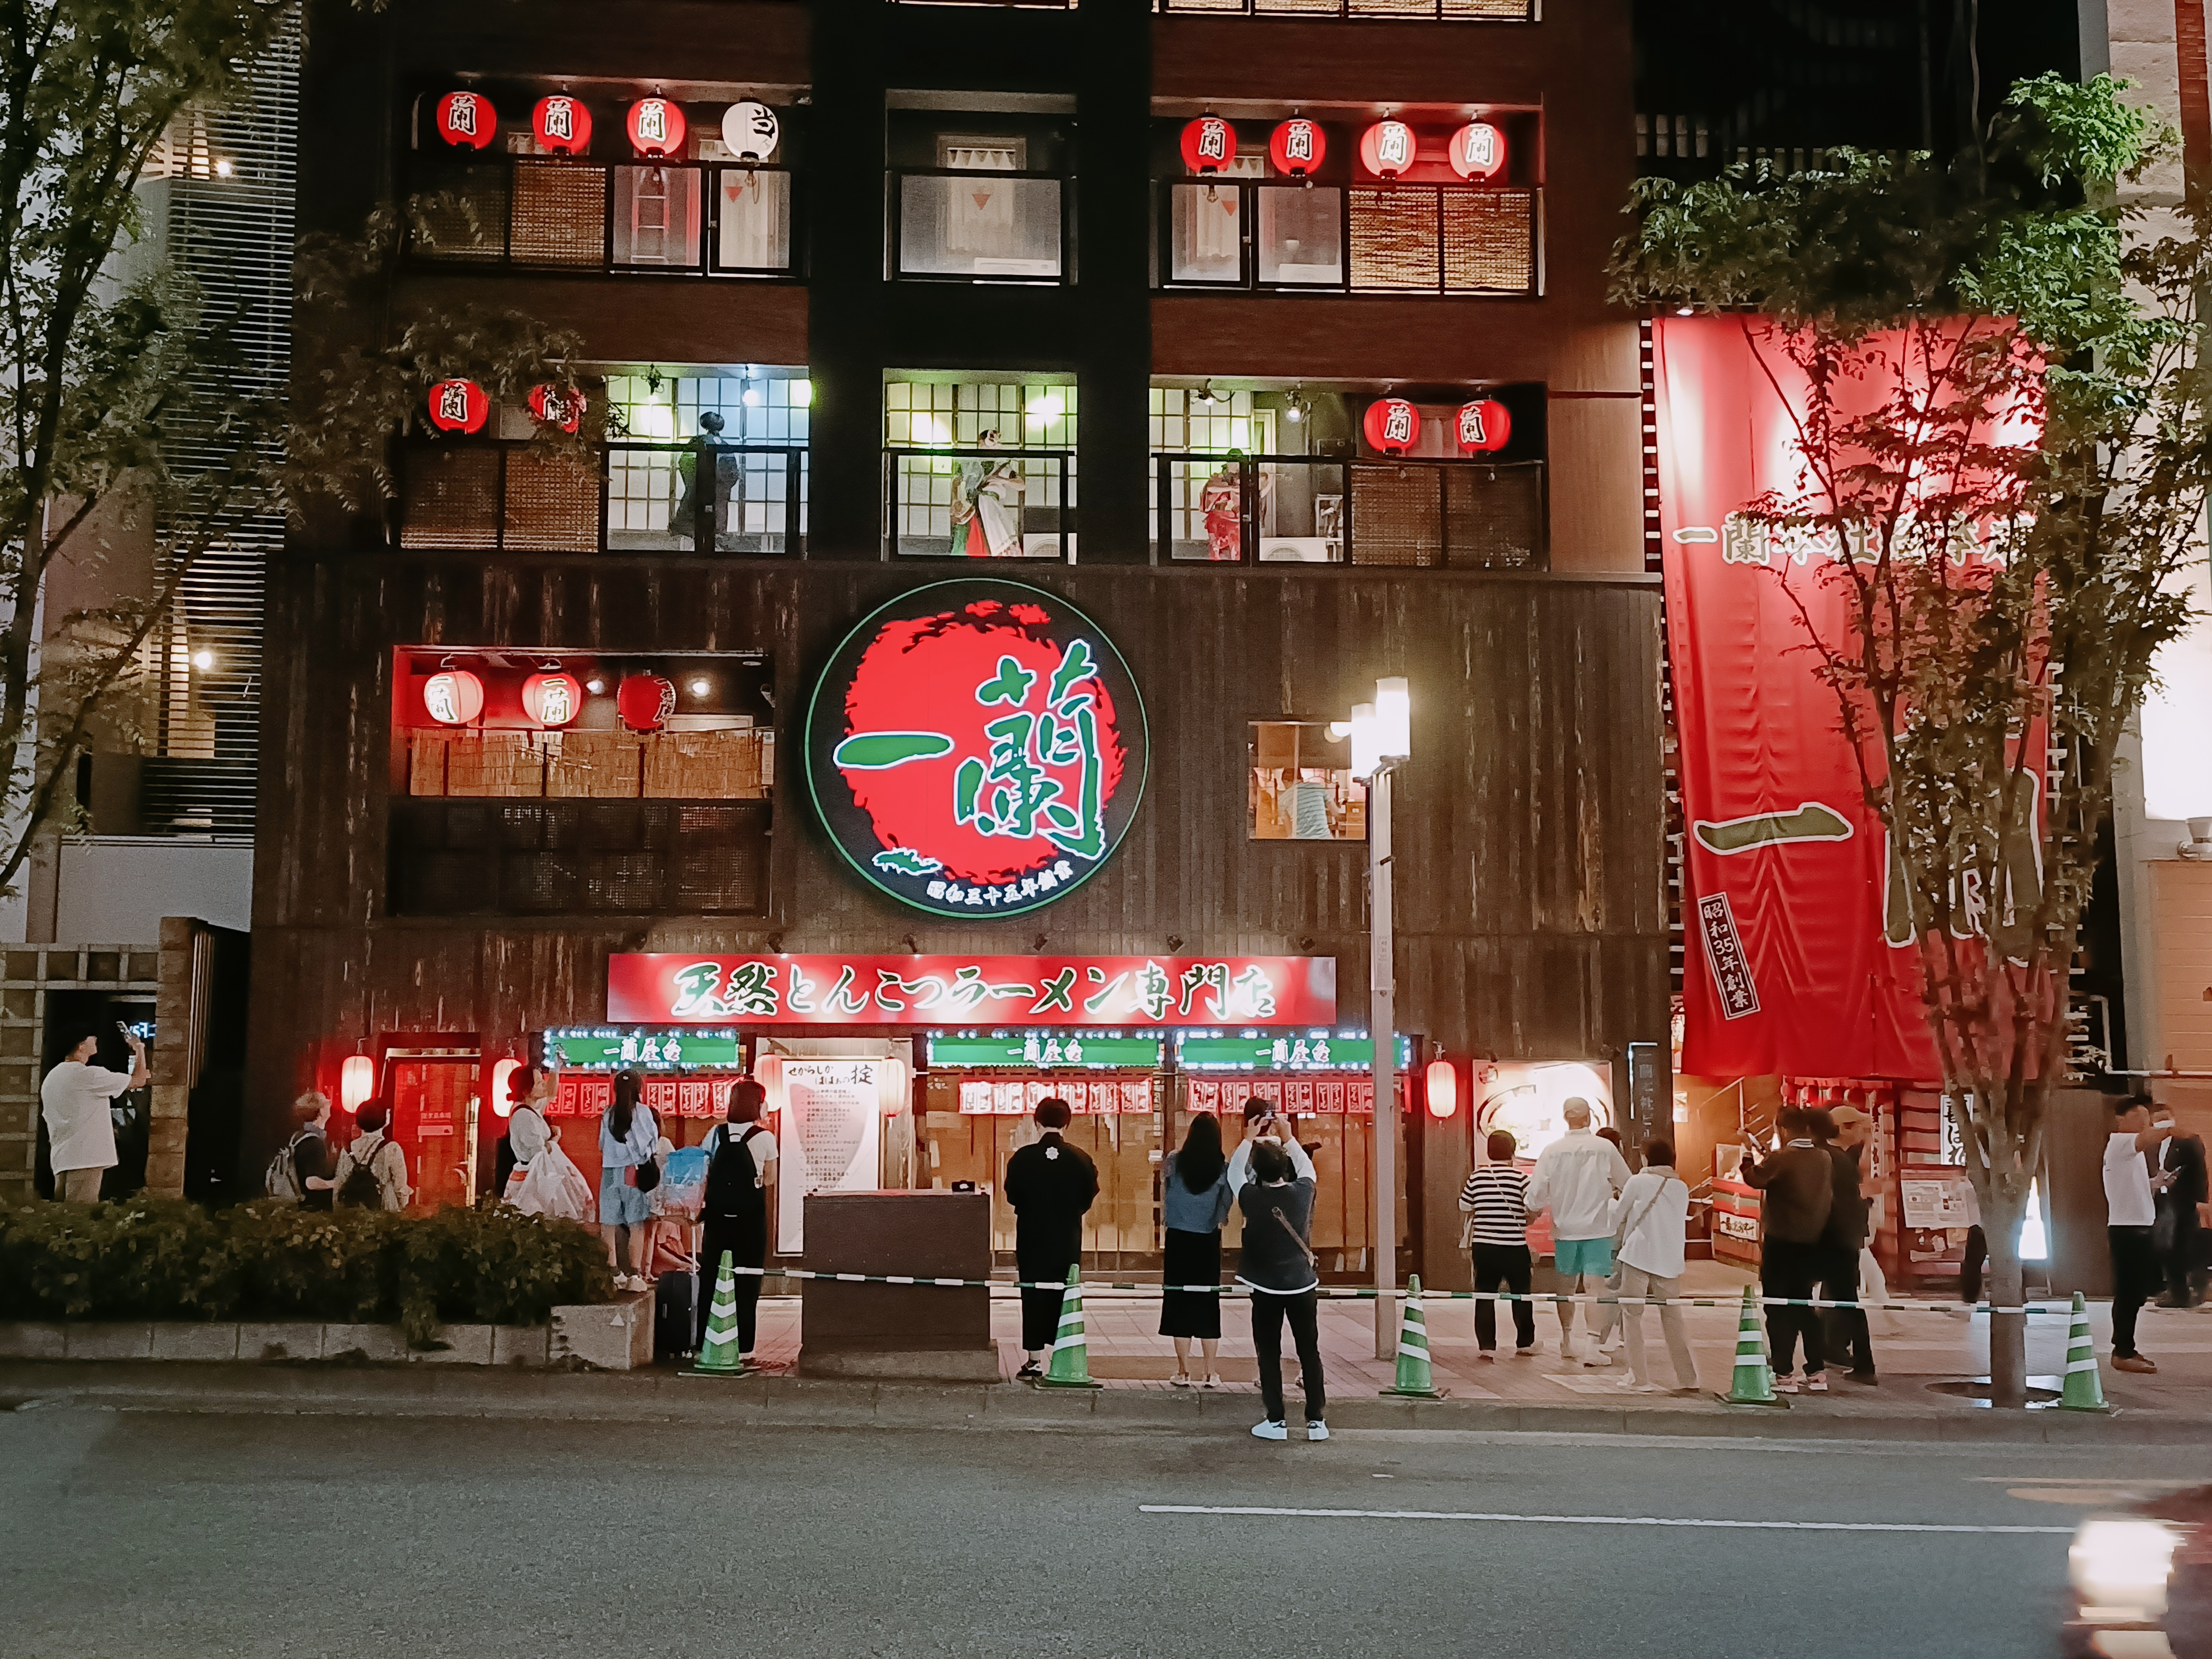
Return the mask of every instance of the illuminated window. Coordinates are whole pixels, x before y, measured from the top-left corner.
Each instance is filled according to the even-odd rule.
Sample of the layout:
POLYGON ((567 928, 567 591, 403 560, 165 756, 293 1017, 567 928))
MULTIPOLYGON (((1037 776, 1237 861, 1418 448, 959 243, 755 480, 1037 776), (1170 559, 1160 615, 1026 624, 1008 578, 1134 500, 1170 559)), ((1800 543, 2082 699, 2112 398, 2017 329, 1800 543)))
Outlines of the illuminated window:
POLYGON ((1365 835, 1365 787, 1349 769, 1349 740, 1331 740, 1323 724, 1282 720, 1252 722, 1249 745, 1249 836, 1255 840, 1364 841, 1365 835))

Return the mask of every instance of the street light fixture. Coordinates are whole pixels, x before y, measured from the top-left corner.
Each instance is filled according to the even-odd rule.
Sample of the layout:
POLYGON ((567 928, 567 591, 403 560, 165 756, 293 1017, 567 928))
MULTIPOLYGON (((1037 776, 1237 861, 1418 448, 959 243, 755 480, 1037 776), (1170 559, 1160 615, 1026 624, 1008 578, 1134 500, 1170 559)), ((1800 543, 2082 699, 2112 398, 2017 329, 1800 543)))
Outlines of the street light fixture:
POLYGON ((1378 678, 1374 702, 1354 706, 1349 726, 1352 771, 1366 781, 1368 841, 1370 852, 1370 1017, 1373 1098, 1371 1120, 1376 1358, 1388 1360, 1396 1354, 1395 1159, 1397 1122, 1395 1073, 1395 956, 1393 933, 1391 787, 1395 766, 1410 757, 1410 691, 1405 677, 1378 678))

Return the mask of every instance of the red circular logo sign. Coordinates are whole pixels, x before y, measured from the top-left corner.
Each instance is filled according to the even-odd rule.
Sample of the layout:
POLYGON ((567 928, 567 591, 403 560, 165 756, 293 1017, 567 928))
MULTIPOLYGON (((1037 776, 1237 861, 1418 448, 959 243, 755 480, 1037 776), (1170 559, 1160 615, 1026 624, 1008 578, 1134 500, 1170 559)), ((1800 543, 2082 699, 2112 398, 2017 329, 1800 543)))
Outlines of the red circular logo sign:
POLYGON ((1063 599, 1020 584, 978 578, 934 584, 905 594, 868 617, 842 644, 815 687, 805 737, 808 780, 821 820, 842 857, 867 881, 903 905, 963 919, 1025 913, 1053 902, 1095 873, 1112 854, 1134 817, 1149 764, 1144 708, 1128 667, 1102 628, 1063 599))

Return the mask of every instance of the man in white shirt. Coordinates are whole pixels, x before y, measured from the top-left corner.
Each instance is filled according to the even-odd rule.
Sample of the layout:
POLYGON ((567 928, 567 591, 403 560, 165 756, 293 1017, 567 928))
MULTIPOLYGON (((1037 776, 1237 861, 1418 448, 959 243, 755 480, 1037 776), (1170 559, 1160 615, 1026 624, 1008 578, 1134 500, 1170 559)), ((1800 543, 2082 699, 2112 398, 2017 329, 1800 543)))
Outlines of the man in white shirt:
POLYGON ((2143 1304, 2157 1289, 2162 1275, 2153 1243, 2155 1207, 2146 1154, 2155 1152, 2172 1133, 2172 1124, 2153 1125, 2149 1097, 2136 1094, 2115 1102, 2115 1120, 2103 1158, 2103 1178, 2108 1209, 2108 1240, 2113 1273, 2113 1364, 2115 1370, 2154 1375, 2157 1366, 2136 1351, 2136 1318, 2143 1304))
MULTIPOLYGON (((1574 1294, 1583 1294, 1589 1279, 1604 1280, 1612 1273, 1613 1202, 1632 1175, 1619 1149, 1591 1131, 1592 1109, 1587 1100, 1575 1097, 1564 1102, 1561 1113, 1568 1131, 1540 1154, 1529 1182, 1527 1203, 1531 1214, 1549 1209, 1552 1215, 1556 1270, 1562 1279, 1572 1278, 1574 1294)), ((1573 1332, 1574 1303, 1559 1304, 1563 1360, 1576 1358, 1573 1332)), ((1598 1322, 1593 1315, 1591 1328, 1595 1335, 1598 1322)), ((1593 1348, 1591 1360, 1602 1364, 1593 1348)))
POLYGON ((92 1064, 99 1048, 99 1036, 90 1030, 75 1035, 64 1059, 50 1071, 41 1085, 41 1115, 48 1133, 57 1201, 97 1202, 103 1174, 118 1162, 109 1105, 117 1095, 146 1085, 149 1073, 143 1042, 125 1027, 123 1034, 134 1058, 133 1070, 126 1074, 92 1064))

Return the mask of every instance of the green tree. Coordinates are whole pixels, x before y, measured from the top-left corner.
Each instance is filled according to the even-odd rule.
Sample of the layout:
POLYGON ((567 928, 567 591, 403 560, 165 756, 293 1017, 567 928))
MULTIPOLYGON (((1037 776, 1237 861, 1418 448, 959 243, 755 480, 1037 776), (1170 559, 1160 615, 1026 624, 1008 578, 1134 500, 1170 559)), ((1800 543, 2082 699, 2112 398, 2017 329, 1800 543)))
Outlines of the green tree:
MULTIPOLYGON (((20 0, 0 9, 0 889, 14 884, 38 836, 71 821, 70 776, 99 722, 126 717, 144 651, 196 558, 256 517, 301 514, 319 501, 360 508, 390 493, 389 442, 420 425, 429 386, 463 374, 510 398, 544 380, 565 386, 575 342, 518 313, 482 307, 385 319, 341 357, 273 390, 240 342, 252 319, 221 307, 160 259, 119 259, 143 230, 136 185, 160 146, 193 112, 240 96, 247 65, 301 19, 302 0, 20 0), (155 577, 148 592, 120 581, 106 604, 58 619, 42 617, 40 601, 58 557, 96 565, 102 540, 121 528, 151 538, 155 577)), ((378 216, 358 245, 319 246, 302 262, 301 303, 345 306, 386 274, 404 234, 420 228, 431 207, 415 203, 378 216)))
MULTIPOLYGON (((1921 969, 1924 1008, 1990 1240, 1993 1305, 2021 1305, 2019 1231, 2041 1158, 2051 1091, 2068 1078, 2068 979, 2111 801, 2115 750, 2152 678, 2154 654, 2190 622, 2178 581, 2206 508, 2209 421, 2196 312, 2212 271, 2202 212, 2185 212, 2159 234, 2118 194, 2163 142, 2108 76, 2081 86, 2050 76, 2017 84, 1977 149, 1954 160, 1840 152, 1811 173, 1740 165, 1709 183, 1641 182, 1612 270, 1616 299, 1657 310, 1735 313, 1791 372, 1802 479, 1742 508, 1769 536, 1823 550, 1817 578, 1838 590, 1845 623, 1824 634, 1801 604, 1805 633, 1892 843, 1893 883, 1921 969), (2008 436, 2008 420, 2025 416, 2031 437, 2008 436)), ((2001 1403, 2025 1402, 2025 1318, 1993 1320, 1990 1374, 2001 1403)))

